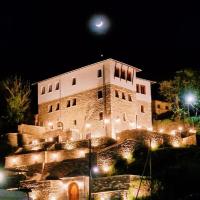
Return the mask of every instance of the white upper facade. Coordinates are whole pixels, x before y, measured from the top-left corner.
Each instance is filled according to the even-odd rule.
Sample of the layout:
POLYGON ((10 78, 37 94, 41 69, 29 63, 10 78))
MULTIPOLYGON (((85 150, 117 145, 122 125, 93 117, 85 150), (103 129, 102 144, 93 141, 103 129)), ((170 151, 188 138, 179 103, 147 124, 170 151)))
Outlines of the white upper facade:
POLYGON ((82 92, 102 86, 105 84, 111 84, 115 85, 131 90, 136 93, 136 99, 151 102, 151 82, 148 80, 137 78, 135 74, 141 70, 137 68, 115 60, 113 59, 108 59, 71 71, 51 78, 38 82, 38 104, 40 104, 55 100, 82 92))

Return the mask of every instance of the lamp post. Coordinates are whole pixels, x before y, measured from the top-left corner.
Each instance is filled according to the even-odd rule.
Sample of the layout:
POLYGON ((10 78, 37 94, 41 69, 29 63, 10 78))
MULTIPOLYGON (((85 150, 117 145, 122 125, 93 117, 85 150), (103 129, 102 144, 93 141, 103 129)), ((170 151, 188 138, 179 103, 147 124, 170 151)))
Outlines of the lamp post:
POLYGON ((185 101, 188 107, 188 117, 190 117, 190 105, 192 105, 196 102, 196 98, 194 94, 190 93, 185 96, 185 101))
MULTIPOLYGON (((188 116, 190 119, 190 104, 192 107, 194 103, 195 105, 196 100, 196 96, 194 94, 190 93, 185 96, 185 101, 187 105, 188 111, 188 116)), ((192 121, 192 125, 194 126, 193 119, 192 121)))

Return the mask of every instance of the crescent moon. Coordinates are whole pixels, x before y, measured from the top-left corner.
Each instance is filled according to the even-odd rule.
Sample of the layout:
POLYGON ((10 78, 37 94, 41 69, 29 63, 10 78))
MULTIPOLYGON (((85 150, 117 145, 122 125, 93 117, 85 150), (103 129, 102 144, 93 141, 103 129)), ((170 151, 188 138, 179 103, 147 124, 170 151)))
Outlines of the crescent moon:
POLYGON ((96 24, 96 27, 100 27, 104 24, 103 23, 101 20, 99 24, 96 24))

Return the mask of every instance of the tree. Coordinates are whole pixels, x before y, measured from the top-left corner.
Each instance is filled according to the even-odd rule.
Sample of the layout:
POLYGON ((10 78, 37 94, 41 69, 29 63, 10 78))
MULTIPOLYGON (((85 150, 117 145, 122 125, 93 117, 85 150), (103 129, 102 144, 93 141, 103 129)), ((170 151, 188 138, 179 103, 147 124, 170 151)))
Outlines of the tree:
POLYGON ((159 87, 160 93, 167 101, 172 103, 172 110, 174 114, 174 118, 178 119, 179 120, 183 118, 185 118, 187 112, 186 108, 185 99, 185 94, 189 93, 189 92, 194 94, 197 98, 196 97, 196 102, 195 104, 196 108, 199 107, 200 103, 200 72, 198 71, 193 70, 189 69, 184 69, 176 72, 174 77, 170 80, 166 80, 161 82, 159 87))
POLYGON ((4 101, 5 108, 3 113, 1 113, 1 121, 3 121, 2 126, 4 126, 4 130, 8 131, 12 131, 16 130, 17 125, 27 120, 28 113, 30 106, 30 97, 31 91, 29 82, 23 81, 21 77, 19 76, 14 76, 2 81, 1 84, 1 88, 3 93, 4 101))

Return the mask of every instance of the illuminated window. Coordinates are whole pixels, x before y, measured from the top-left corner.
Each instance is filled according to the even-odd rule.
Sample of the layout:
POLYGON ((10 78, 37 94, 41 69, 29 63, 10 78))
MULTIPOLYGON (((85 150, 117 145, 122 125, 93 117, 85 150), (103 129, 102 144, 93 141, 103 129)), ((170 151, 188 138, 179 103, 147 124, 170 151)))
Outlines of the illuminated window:
POLYGON ((56 85, 55 90, 59 90, 60 86, 59 82, 57 82, 56 85))
POLYGON ((98 95, 97 93, 98 99, 103 98, 103 92, 101 91, 102 90, 98 91, 98 95))
POLYGON ((49 113, 52 112, 53 108, 53 106, 51 105, 48 106, 48 111, 49 113))
POLYGON ((132 101, 132 98, 130 94, 128 94, 128 101, 132 101))
POLYGON ((57 103, 56 108, 56 110, 59 110, 60 109, 60 105, 61 104, 57 103))
POLYGON ((140 89, 139 84, 136 84, 136 92, 139 93, 140 93, 140 89))
POLYGON ((72 81, 72 85, 76 85, 76 78, 73 78, 72 81))
POLYGON ((115 97, 119 98, 119 93, 116 89, 115 92, 115 97))
POLYGON ((141 105, 141 112, 144 113, 144 107, 145 106, 141 105))
POLYGON ((122 69, 121 74, 121 79, 125 79, 125 69, 122 69))
POLYGON ((97 72, 97 77, 99 77, 97 78, 102 77, 102 70, 100 68, 97 72))
POLYGON ((132 75, 131 71, 128 71, 127 76, 127 80, 130 81, 131 81, 132 75))
POLYGON ((125 94, 126 93, 122 92, 122 99, 124 99, 125 101, 126 97, 125 99, 125 94))
POLYGON ((103 120, 103 112, 100 112, 99 115, 99 120, 103 120))
POLYGON ((115 77, 119 77, 119 68, 117 67, 115 67, 114 77, 115 75, 115 77))
POLYGON ((42 95, 45 94, 45 87, 43 86, 41 90, 41 93, 42 95))
POLYGON ((76 98, 72 100, 72 106, 75 106, 76 104, 76 98))
POLYGON ((49 85, 48 92, 52 92, 52 85, 49 85))
POLYGON ((68 100, 67 103, 67 107, 70 107, 70 100, 68 100))
POLYGON ((141 85, 141 94, 146 94, 146 87, 143 85, 141 85))

